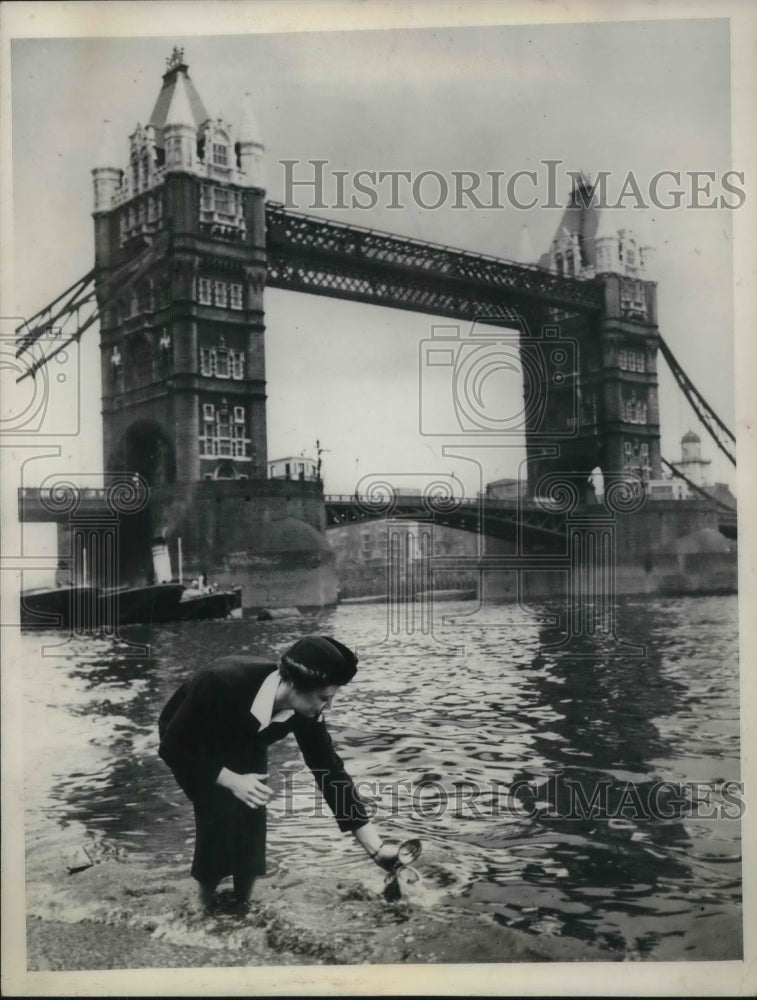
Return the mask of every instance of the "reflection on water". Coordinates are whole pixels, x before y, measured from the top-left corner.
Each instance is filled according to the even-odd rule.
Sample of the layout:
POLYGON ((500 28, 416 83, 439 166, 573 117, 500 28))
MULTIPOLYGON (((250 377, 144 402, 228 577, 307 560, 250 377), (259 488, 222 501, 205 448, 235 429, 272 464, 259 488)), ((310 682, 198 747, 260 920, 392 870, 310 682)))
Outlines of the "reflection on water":
MULTIPOLYGON (((75 658, 39 658, 39 637, 27 636, 26 704, 24 721, 28 875, 45 868, 66 847, 94 836, 131 858, 189 869, 193 831, 191 811, 156 752, 158 710, 181 680, 202 663, 229 652, 279 653, 296 638, 313 631, 332 633, 361 652, 359 676, 339 694, 329 725, 350 770, 373 800, 382 829, 388 836, 419 836, 426 846, 420 868, 426 898, 451 919, 460 905, 536 933, 560 934, 650 956, 699 920, 740 906, 739 823, 734 819, 692 817, 691 797, 706 796, 709 812, 738 816, 730 783, 739 780, 736 597, 625 601, 618 606, 618 633, 646 645, 646 657, 631 659, 538 653, 561 638, 549 608, 490 607, 470 616, 471 605, 443 605, 443 614, 465 624, 444 629, 438 616, 437 635, 466 652, 452 655, 433 637, 412 635, 386 640, 386 610, 382 605, 344 606, 320 616, 266 623, 248 620, 127 629, 130 642, 152 642, 150 658, 128 658, 125 646, 81 639, 75 658)), ((291 739, 272 747, 270 773, 277 796, 269 810, 270 867, 292 852, 320 867, 359 875, 365 859, 314 806, 312 785, 291 739)))

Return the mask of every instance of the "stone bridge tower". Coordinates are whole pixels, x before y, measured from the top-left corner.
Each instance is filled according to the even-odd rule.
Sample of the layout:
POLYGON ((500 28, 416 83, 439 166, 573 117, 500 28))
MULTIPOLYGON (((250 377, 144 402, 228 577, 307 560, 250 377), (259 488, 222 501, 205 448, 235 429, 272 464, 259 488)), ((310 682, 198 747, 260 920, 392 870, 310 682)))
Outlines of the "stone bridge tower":
POLYGON ((316 571, 329 546, 319 540, 324 524, 321 483, 277 483, 267 480, 266 408, 263 299, 266 275, 265 193, 263 186, 263 148, 248 94, 238 127, 209 114, 189 75, 182 50, 175 48, 167 63, 161 87, 147 125, 138 124, 129 139, 128 163, 117 153, 108 125, 93 173, 96 287, 101 311, 101 363, 105 471, 139 473, 151 487, 147 513, 123 525, 119 578, 134 581, 151 577, 150 541, 160 536, 170 544, 175 568, 179 537, 182 541, 185 575, 206 572, 219 582, 247 582, 244 604, 293 603, 320 605, 335 598, 335 577, 324 589, 318 581, 292 582, 295 564, 316 571), (154 259, 129 282, 111 280, 116 269, 153 247, 154 259), (281 595, 266 577, 267 571, 278 572, 281 595), (291 565, 281 566, 282 551, 291 565))
POLYGON ((619 213, 599 207, 595 190, 585 177, 575 180, 572 194, 549 250, 539 260, 540 265, 565 276, 601 281, 604 289, 604 309, 598 321, 552 314, 565 336, 574 337, 579 348, 569 407, 565 406, 565 419, 575 420, 575 437, 563 441, 559 459, 529 462, 529 484, 532 490, 543 473, 557 469, 588 474, 597 466, 605 473, 631 472, 645 481, 661 478, 659 405, 657 391, 657 357, 659 337, 655 283, 652 279, 654 248, 642 244, 619 213))
POLYGON ((265 244, 262 146, 248 101, 238 132, 227 122, 209 116, 189 76, 182 51, 175 49, 163 78, 163 84, 148 123, 137 126, 130 138, 129 163, 123 171, 107 136, 93 173, 95 190, 95 253, 99 293, 103 297, 109 273, 166 234, 170 241, 156 265, 106 306, 101 321, 101 335, 105 471, 128 469, 141 473, 151 485, 213 479, 266 478, 266 450, 263 294, 265 279, 265 244))

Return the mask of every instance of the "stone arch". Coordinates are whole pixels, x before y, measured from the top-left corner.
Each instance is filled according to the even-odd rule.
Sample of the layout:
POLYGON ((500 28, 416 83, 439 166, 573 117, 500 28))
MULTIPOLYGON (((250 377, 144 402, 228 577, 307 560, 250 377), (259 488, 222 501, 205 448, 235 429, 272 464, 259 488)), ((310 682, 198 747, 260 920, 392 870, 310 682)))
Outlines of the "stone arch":
POLYGON ((228 459, 219 461, 213 470, 212 479, 238 479, 239 475, 234 462, 228 459))
POLYGON ((175 451, 172 440, 161 425, 154 421, 142 420, 130 425, 122 437, 117 449, 113 468, 120 470, 137 473, 145 479, 149 486, 158 486, 172 484, 176 479, 176 462, 175 451))
POLYGON ((122 435, 109 463, 109 471, 138 474, 146 481, 151 492, 147 506, 135 513, 121 517, 119 521, 118 548, 118 576, 121 583, 142 584, 152 581, 154 576, 151 552, 151 541, 161 528, 153 523, 154 517, 152 498, 152 489, 171 484, 176 481, 176 463, 173 442, 164 428, 154 420, 144 419, 132 423, 122 435))

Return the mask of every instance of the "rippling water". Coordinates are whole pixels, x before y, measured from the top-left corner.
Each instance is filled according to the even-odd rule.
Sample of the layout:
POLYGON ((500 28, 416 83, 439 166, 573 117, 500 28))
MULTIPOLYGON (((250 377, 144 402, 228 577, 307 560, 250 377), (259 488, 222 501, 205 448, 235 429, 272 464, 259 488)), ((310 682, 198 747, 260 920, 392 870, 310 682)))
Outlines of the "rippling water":
MULTIPOLYGON (((157 712, 180 681, 199 665, 227 652, 279 653, 299 636, 317 631, 333 634, 361 652, 358 678, 341 692, 329 716, 330 729, 351 773, 375 799, 378 821, 387 836, 420 835, 427 847, 420 867, 425 903, 453 919, 460 905, 489 914, 497 921, 536 933, 569 936, 646 957, 665 956, 695 922, 740 911, 740 838, 732 783, 739 780, 737 601, 736 597, 658 600, 625 599, 618 607, 618 635, 645 646, 645 656, 631 659, 621 650, 586 642, 579 657, 544 649, 561 639, 549 606, 477 608, 470 602, 437 606, 434 635, 387 636, 387 611, 383 605, 342 606, 323 615, 266 623, 247 620, 126 629, 127 641, 151 643, 150 656, 127 656, 128 646, 95 640, 78 640, 66 656, 39 656, 41 635, 25 635, 25 787, 28 878, 43 870, 68 847, 95 838, 131 858, 189 869, 193 838, 192 812, 157 753, 157 712), (725 810, 726 818, 697 818, 679 800, 695 793, 679 787, 690 782, 709 783, 707 814, 725 810), (607 797, 607 810, 570 816, 578 790, 588 802, 597 791, 607 797), (667 818, 645 817, 642 807, 655 795, 667 818)), ((279 793, 269 809, 269 869, 293 852, 318 867, 359 874, 366 861, 339 833, 332 820, 314 814, 312 784, 291 738, 271 748, 271 785, 279 793)))

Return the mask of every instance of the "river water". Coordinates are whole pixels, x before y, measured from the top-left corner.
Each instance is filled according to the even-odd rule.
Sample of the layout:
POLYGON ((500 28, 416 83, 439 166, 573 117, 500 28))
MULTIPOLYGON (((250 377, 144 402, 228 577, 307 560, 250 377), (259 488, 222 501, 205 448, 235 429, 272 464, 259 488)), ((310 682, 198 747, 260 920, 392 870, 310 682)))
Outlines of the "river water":
MULTIPOLYGON (((190 809, 156 752, 158 711, 178 684, 199 665, 230 652, 279 653, 298 637, 315 631, 334 635, 361 653, 358 677, 339 694, 327 718, 335 743, 376 810, 376 821, 388 837, 422 837, 426 848, 419 869, 426 898, 446 920, 466 907, 535 934, 561 935, 641 958, 675 957, 676 942, 712 917, 741 913, 737 598, 722 596, 678 599, 624 599, 617 605, 617 636, 642 647, 641 657, 619 645, 586 639, 562 652, 547 649, 562 637, 550 605, 484 607, 468 602, 438 604, 433 610, 434 633, 390 633, 385 605, 344 605, 325 613, 265 624, 250 619, 124 629, 127 643, 149 643, 149 654, 125 643, 80 638, 41 657, 40 646, 60 641, 53 633, 22 636, 25 687, 24 736, 27 878, 32 880, 78 843, 100 843, 137 863, 167 865, 188 873, 194 836, 190 809)), ((269 771, 276 796, 269 809, 269 871, 293 853, 308 865, 358 876, 366 860, 322 813, 292 738, 272 747, 269 771)))

